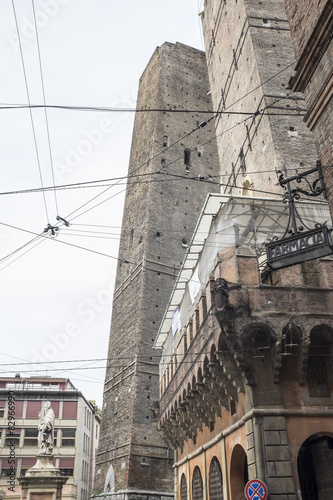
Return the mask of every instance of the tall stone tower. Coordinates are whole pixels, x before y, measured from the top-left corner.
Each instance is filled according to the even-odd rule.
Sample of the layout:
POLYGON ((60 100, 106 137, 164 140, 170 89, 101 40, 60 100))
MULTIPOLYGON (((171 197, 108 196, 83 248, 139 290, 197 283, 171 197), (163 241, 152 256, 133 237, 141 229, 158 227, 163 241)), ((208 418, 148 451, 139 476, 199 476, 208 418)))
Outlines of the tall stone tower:
POLYGON ((288 83, 294 70, 295 58, 283 0, 220 0, 205 0, 204 10, 201 14, 210 82, 214 109, 220 112, 216 122, 216 129, 222 179, 225 194, 264 196, 274 193, 282 193, 275 173, 280 170, 292 176, 298 171, 315 167, 317 155, 312 136, 303 121, 306 110, 304 95, 288 90, 288 83))
POLYGON ((200 210, 207 193, 219 190, 219 185, 207 180, 200 180, 204 176, 216 181, 219 173, 218 159, 213 120, 206 124, 213 114, 206 111, 212 110, 205 54, 186 45, 166 43, 156 49, 140 81, 131 152, 115 289, 105 386, 99 451, 97 461, 95 491, 119 498, 139 498, 173 496, 172 454, 158 433, 154 424, 158 418, 159 382, 159 352, 152 349, 157 331, 200 210))

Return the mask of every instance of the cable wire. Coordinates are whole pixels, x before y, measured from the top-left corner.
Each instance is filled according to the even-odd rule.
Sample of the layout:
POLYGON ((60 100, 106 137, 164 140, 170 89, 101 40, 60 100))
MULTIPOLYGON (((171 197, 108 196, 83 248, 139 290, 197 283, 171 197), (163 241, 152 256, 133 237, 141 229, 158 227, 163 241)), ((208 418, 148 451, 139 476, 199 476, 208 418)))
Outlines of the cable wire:
MULTIPOLYGON (((52 174, 53 186, 55 186, 55 179, 53 162, 49 126, 47 110, 46 106, 46 102, 44 82, 42 66, 41 54, 40 47, 38 31, 35 8, 34 0, 31 0, 32 4, 34 21, 34 26, 36 34, 36 38, 38 51, 38 56, 40 72, 42 91, 43 96, 44 110, 46 126, 48 145, 48 149, 49 153, 50 163, 52 174)), ((56 192, 54 189, 54 196, 57 215, 59 213, 57 198, 56 192)))
MULTIPOLYGON (((29 111, 32 129, 35 148, 36 154, 39 173, 41 184, 43 188, 43 181, 40 160, 39 155, 36 135, 33 117, 32 113, 32 109, 30 107, 31 104, 26 71, 25 66, 21 41, 18 24, 16 11, 15 7, 14 0, 11 0, 15 21, 16 28, 19 44, 20 53, 23 71, 27 98, 29 105, 29 111)), ((45 193, 43 191, 43 196, 47 222, 49 222, 49 216, 47 206, 45 193)))

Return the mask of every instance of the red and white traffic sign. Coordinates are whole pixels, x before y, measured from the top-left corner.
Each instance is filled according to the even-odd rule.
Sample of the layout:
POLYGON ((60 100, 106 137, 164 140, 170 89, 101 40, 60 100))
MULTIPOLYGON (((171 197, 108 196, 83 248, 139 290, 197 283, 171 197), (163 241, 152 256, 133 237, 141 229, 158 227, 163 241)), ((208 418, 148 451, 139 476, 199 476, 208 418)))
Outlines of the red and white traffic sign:
POLYGON ((258 479, 252 479, 246 484, 244 492, 247 500, 266 500, 268 496, 268 491, 266 486, 264 482, 258 479))

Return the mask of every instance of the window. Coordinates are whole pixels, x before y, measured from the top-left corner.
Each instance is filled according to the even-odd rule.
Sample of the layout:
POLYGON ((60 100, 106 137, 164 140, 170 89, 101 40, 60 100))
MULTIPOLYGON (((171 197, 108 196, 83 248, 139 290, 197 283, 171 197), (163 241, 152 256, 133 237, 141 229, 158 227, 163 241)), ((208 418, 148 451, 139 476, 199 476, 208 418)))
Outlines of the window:
POLYGON ((180 486, 180 494, 181 500, 187 500, 187 486, 185 474, 182 474, 180 486))
POLYGON ((21 470, 20 474, 21 476, 25 476, 26 471, 34 465, 35 465, 36 461, 36 458, 22 458, 21 463, 21 470))
POLYGON ((169 136, 165 135, 163 137, 163 147, 167 147, 168 145, 168 137, 169 136))
POLYGON ((66 468, 60 468, 61 473, 65 476, 73 476, 73 473, 74 469, 66 468))
POLYGON ((61 446, 68 447, 74 447, 75 445, 75 436, 76 430, 74 429, 62 429, 62 435, 61 446))
POLYGON ((27 407, 26 418, 32 418, 36 419, 38 418, 38 414, 41 410, 41 401, 28 401, 27 403, 27 407))
POLYGON ((242 172, 244 172, 246 171, 246 167, 245 158, 243 147, 241 147, 239 156, 240 160, 240 168, 242 172))
POLYGON ((58 401, 51 401, 51 406, 54 412, 55 416, 55 418, 59 418, 60 404, 60 402, 58 401))
POLYGON ((58 433, 58 429, 54 429, 54 447, 58 446, 57 445, 57 439, 58 433))
POLYGON ((68 476, 73 476, 74 468, 74 458, 61 458, 59 461, 59 468, 63 475, 68 476))
POLYGON ((215 456, 211 462, 210 466, 209 475, 209 496, 210 500, 223 500, 223 488, 222 473, 220 465, 218 460, 215 456))
POLYGON ((23 446, 34 447, 34 448, 38 446, 38 429, 25 429, 24 443, 23 446))
POLYGON ((77 401, 65 401, 63 404, 63 413, 62 418, 65 419, 76 419, 77 415, 77 401))
POLYGON ((196 466, 194 470, 192 484, 192 499, 195 500, 202 500, 203 498, 203 485, 202 478, 200 470, 198 466, 196 466))
POLYGON ((133 247, 134 233, 134 229, 131 229, 129 237, 129 243, 128 247, 130 251, 133 247))
POLYGON ((24 401, 20 400, 22 401, 15 401, 15 419, 22 418, 23 413, 23 409, 24 401))
POLYGON ((7 461, 3 461, 6 462, 2 465, 1 476, 2 477, 9 477, 10 475, 11 470, 10 467, 13 466, 17 467, 17 464, 8 464, 7 461))
POLYGON ((21 430, 22 429, 15 429, 11 431, 10 432, 7 428, 6 433, 6 437, 5 446, 10 446, 14 445, 14 446, 18 447, 19 445, 21 430))
POLYGON ((327 362, 327 354, 330 353, 330 347, 326 343, 323 336, 319 333, 311 332, 310 339, 310 345, 308 362, 307 379, 310 397, 330 397, 330 386, 328 377, 327 362))
POLYGON ((4 417, 5 407, 6 402, 4 401, 0 401, 0 418, 3 418, 4 417))
POLYGON ((191 152, 191 150, 189 149, 185 149, 184 152, 184 164, 188 166, 190 166, 191 152))

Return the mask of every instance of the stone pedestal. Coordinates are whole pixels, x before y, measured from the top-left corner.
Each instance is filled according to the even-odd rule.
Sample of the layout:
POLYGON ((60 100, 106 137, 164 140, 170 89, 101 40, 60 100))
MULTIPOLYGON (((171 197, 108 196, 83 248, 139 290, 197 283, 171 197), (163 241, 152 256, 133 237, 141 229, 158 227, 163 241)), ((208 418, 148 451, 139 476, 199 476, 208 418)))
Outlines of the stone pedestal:
POLYGON ((62 496, 62 486, 67 482, 68 477, 62 475, 62 473, 52 463, 52 455, 37 455, 37 462, 32 468, 28 469, 24 477, 19 478, 19 482, 22 490, 21 496, 22 500, 61 500, 62 496))

